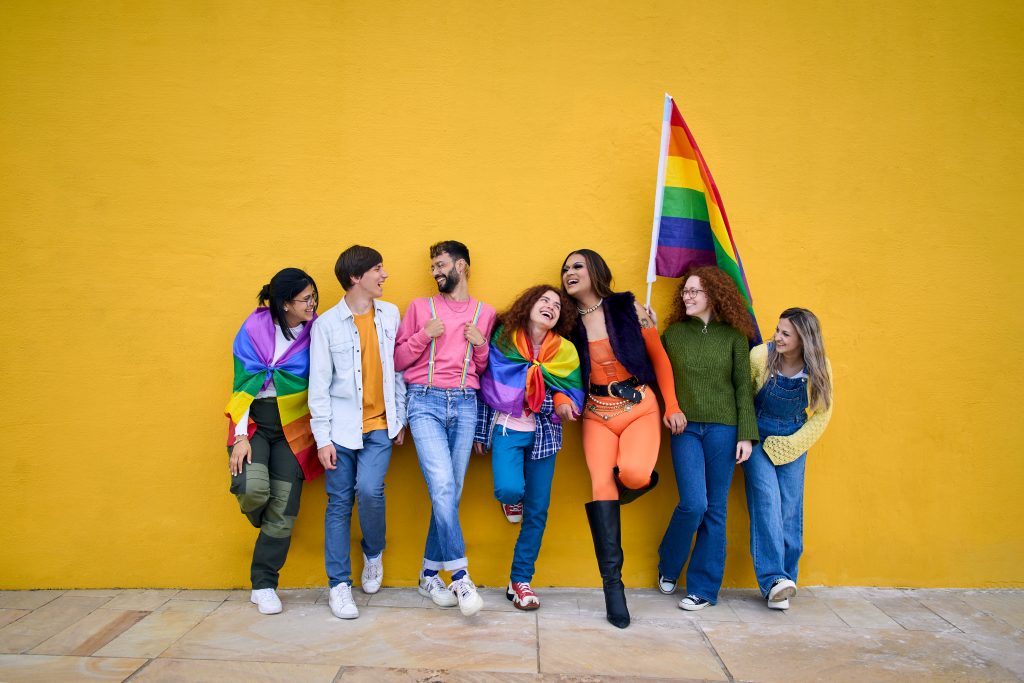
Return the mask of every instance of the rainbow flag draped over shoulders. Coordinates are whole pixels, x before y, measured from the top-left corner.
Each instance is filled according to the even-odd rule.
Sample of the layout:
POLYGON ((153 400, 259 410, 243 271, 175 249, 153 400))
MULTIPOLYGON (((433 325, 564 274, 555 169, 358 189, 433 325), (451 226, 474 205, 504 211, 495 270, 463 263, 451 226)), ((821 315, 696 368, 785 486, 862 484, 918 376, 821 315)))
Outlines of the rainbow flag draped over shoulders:
POLYGON ((648 271, 648 300, 650 296, 650 285, 658 276, 679 277, 692 265, 717 265, 733 279, 746 302, 758 336, 752 344, 761 343, 760 335, 753 309, 752 298, 721 196, 694 138, 673 99, 666 93, 664 112, 650 261, 648 271))
MULTIPOLYGON (((314 479, 324 472, 317 457, 315 443, 310 426, 310 416, 307 402, 310 365, 309 350, 312 321, 308 322, 280 359, 274 362, 275 344, 275 327, 268 308, 256 308, 242 325, 233 342, 234 370, 233 394, 225 410, 230 422, 228 440, 233 443, 235 427, 259 392, 272 383, 277 393, 277 402, 284 434, 294 455, 302 468, 306 481, 314 479)), ((248 431, 250 438, 257 428, 250 417, 248 431)))
POLYGON ((494 332, 490 345, 489 365, 481 380, 481 398, 492 409, 520 417, 526 404, 533 413, 540 411, 547 389, 563 393, 573 401, 578 411, 582 411, 584 399, 579 357, 573 343, 550 331, 541 344, 538 354, 534 357, 532 346, 523 330, 517 330, 514 336, 515 349, 498 343, 502 331, 500 327, 494 332))

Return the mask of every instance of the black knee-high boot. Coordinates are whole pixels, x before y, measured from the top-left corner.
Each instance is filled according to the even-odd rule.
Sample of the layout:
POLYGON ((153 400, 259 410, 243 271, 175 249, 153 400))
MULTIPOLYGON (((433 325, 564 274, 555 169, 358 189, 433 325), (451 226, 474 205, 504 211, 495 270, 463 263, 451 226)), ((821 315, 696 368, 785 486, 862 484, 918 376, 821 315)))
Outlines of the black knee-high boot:
POLYGON ((625 505, 634 501, 641 496, 655 488, 659 481, 659 477, 657 471, 652 471, 649 484, 642 488, 636 489, 632 489, 625 486, 619 478, 619 471, 616 466, 613 470, 615 483, 619 494, 619 499, 620 505, 625 505))
POLYGON ((611 500, 603 500, 589 502, 585 506, 591 530, 605 597, 607 617, 608 621, 618 628, 626 628, 630 622, 621 575, 623 560, 620 525, 620 502, 611 500))

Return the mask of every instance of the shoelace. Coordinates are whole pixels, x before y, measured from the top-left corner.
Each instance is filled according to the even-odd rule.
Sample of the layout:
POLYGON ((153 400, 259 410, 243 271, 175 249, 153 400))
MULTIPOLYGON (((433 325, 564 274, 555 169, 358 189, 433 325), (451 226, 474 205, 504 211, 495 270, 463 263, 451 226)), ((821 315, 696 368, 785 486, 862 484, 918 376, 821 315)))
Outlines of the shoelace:
POLYGON ((515 584, 513 590, 518 593, 520 598, 532 597, 536 597, 535 593, 528 582, 519 582, 517 585, 519 590, 515 590, 515 584))
POLYGON ((703 599, 697 596, 692 594, 687 594, 686 599, 694 603, 695 604, 700 604, 703 600, 703 599))
POLYGON ((351 588, 348 584, 342 583, 337 586, 338 594, 339 598, 343 603, 348 602, 353 602, 351 588))
POLYGON ((446 586, 437 575, 427 577, 425 588, 428 592, 432 593, 437 590, 446 590, 446 586))
POLYGON ((466 597, 475 591, 475 586, 473 583, 467 576, 454 582, 455 588, 460 597, 466 597))
POLYGON ((367 571, 368 577, 372 580, 379 580, 382 576, 382 565, 378 562, 368 562, 367 565, 367 571))

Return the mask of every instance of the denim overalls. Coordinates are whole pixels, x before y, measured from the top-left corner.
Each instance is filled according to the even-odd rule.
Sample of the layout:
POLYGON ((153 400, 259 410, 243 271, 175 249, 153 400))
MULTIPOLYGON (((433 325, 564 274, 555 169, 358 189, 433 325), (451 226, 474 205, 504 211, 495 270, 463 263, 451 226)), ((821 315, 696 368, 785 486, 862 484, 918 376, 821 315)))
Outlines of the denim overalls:
POLYGON ((806 377, 791 378, 776 375, 769 378, 754 398, 754 405, 761 442, 755 445, 751 457, 743 464, 747 503, 750 519, 750 547, 759 588, 765 597, 776 580, 786 578, 796 582, 798 563, 802 550, 802 522, 803 492, 806 454, 787 464, 775 466, 764 451, 763 441, 770 436, 790 436, 807 421, 808 390, 806 377))

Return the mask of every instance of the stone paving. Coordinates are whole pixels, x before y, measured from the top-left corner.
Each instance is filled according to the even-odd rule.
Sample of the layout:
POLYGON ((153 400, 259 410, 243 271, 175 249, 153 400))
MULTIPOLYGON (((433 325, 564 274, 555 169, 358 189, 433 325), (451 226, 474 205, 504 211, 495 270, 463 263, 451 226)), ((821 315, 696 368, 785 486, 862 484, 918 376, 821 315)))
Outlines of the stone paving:
POLYGON ((283 590, 284 613, 262 617, 248 600, 249 591, 207 590, 0 591, 0 681, 195 681, 370 682, 669 681, 754 681, 758 682, 845 681, 1024 681, 1024 590, 920 590, 802 587, 789 612, 769 611, 755 591, 727 590, 718 605, 693 614, 677 609, 678 598, 649 590, 628 590, 633 625, 621 631, 604 621, 602 593, 593 589, 537 589, 544 606, 531 613, 514 610, 499 589, 481 589, 486 607, 477 617, 465 618, 457 610, 441 610, 411 588, 385 588, 372 597, 355 590, 361 618, 342 622, 328 612, 326 589, 283 590))

